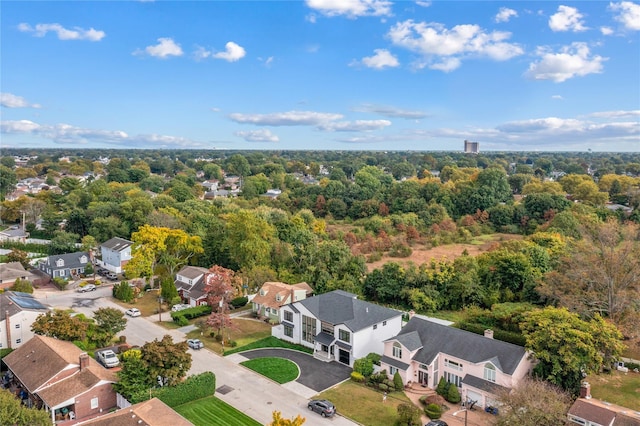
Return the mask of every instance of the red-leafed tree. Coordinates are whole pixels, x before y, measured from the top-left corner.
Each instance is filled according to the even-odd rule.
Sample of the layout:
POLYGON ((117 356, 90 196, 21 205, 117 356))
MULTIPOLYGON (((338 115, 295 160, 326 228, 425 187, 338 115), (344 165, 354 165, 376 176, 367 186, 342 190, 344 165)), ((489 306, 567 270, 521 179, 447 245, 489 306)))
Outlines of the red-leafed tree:
POLYGON ((210 268, 208 273, 205 278, 205 290, 207 294, 207 302, 212 308, 212 312, 206 321, 206 325, 218 331, 218 335, 222 335, 224 328, 234 328, 234 324, 229 316, 230 306, 230 302, 233 298, 235 293, 234 287, 238 279, 235 275, 235 272, 229 269, 217 265, 210 268))

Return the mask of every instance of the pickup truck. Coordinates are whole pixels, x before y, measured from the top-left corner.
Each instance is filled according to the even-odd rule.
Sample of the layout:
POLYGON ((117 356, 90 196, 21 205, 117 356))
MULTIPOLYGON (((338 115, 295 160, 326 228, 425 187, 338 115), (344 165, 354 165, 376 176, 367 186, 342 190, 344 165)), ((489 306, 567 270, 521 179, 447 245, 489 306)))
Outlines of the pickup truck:
POLYGON ((117 356, 112 350, 108 349, 103 351, 98 352, 98 359, 105 367, 110 368, 115 367, 119 365, 119 360, 117 356))

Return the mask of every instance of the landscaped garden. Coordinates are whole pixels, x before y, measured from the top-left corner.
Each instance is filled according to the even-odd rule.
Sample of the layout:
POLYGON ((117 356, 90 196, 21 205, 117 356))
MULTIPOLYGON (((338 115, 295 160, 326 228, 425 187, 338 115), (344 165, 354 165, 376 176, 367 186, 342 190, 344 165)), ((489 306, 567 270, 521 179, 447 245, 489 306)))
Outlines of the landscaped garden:
POLYGON ((286 383, 296 379, 299 374, 299 369, 296 364, 289 360, 280 358, 264 357, 245 361, 240 364, 280 384, 286 383))
POLYGON ((186 418, 196 426, 261 426, 258 422, 214 396, 211 396, 174 407, 177 412, 186 418))

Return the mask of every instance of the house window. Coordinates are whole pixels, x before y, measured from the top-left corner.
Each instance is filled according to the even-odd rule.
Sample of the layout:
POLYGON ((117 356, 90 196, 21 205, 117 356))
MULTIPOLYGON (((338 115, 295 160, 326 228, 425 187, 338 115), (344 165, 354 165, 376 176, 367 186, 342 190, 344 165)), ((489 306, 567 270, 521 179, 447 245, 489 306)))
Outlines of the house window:
POLYGON ((315 318, 309 317, 302 315, 302 336, 303 340, 310 343, 314 343, 314 337, 316 333, 316 322, 315 318))
POLYGON ((382 325, 385 326, 387 325, 387 321, 383 321, 382 325))
POLYGON ((377 324, 374 324, 373 326, 373 330, 376 330, 377 328, 377 324))
POLYGON ((58 259, 56 262, 56 266, 59 267, 65 266, 64 265, 64 260, 62 259, 58 259))
POLYGON ((461 364, 457 362, 452 361, 447 359, 445 359, 445 367, 455 370, 460 371, 463 369, 461 364))
POLYGON ((392 353, 393 357, 398 358, 402 358, 402 348, 400 344, 401 343, 395 342, 393 346, 393 351, 392 353))
POLYGON ((490 363, 486 363, 484 367, 484 379, 489 381, 491 382, 495 382, 496 380, 496 371, 495 366, 494 366, 490 363))
POLYGON ((340 329, 339 332, 339 340, 349 343, 350 341, 350 333, 349 331, 340 329))
POLYGON ((428 371, 428 366, 424 364, 420 364, 419 367, 419 369, 423 370, 428 371))
POLYGON ((15 328, 18 329, 20 328, 20 324, 18 322, 16 325, 15 323, 15 328))
POLYGON ((284 320, 289 322, 293 322, 293 313, 289 311, 284 311, 284 320))
POLYGON ((286 325, 284 325, 284 335, 288 337, 293 338, 293 327, 286 325))
POLYGON ((280 302, 282 299, 281 295, 277 294, 279 295, 276 295, 276 301, 280 302))
POLYGON ((334 336, 334 325, 330 323, 323 321, 321 323, 321 331, 328 334, 332 336, 334 336))
POLYGON ((390 366, 390 375, 394 376, 397 371, 398 373, 398 369, 396 367, 390 366))
POLYGON ((449 372, 444 372, 444 377, 447 382, 456 385, 456 387, 461 387, 462 385, 462 377, 459 376, 449 372))
POLYGON ((576 423, 582 425, 586 425, 586 423, 584 419, 577 417, 573 415, 569 415, 569 420, 574 423, 576 423))
POLYGON ((91 399, 91 409, 97 409, 99 405, 99 402, 98 397, 96 397, 91 399))
POLYGON ((21 343, 21 339, 16 339, 16 344, 20 344, 21 343))

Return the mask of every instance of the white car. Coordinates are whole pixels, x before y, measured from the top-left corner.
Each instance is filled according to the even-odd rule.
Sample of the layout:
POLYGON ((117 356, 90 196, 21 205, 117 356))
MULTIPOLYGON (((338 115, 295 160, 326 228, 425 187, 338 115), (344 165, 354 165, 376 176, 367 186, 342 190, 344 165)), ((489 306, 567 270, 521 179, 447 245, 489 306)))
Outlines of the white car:
POLYGON ((98 359, 105 367, 110 368, 115 367, 119 365, 119 359, 113 350, 108 349, 103 351, 98 352, 98 359))
POLYGON ((138 308, 130 308, 125 311, 126 315, 127 315, 131 317, 137 317, 141 316, 141 313, 138 308))
POLYGON ((204 344, 198 339, 188 339, 187 342, 189 347, 193 349, 198 350, 204 347, 204 344))
POLYGON ((171 311, 174 312, 180 311, 186 309, 190 307, 189 305, 185 304, 177 304, 172 306, 171 311))
POLYGON ((96 286, 93 284, 88 284, 84 286, 78 288, 77 291, 82 293, 87 292, 94 291, 96 290, 96 286))

